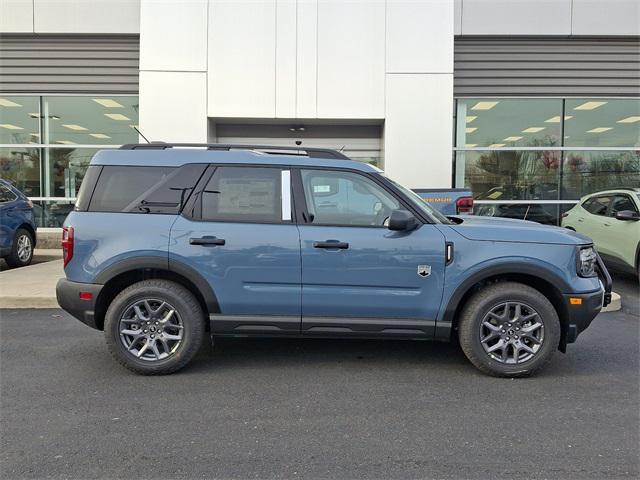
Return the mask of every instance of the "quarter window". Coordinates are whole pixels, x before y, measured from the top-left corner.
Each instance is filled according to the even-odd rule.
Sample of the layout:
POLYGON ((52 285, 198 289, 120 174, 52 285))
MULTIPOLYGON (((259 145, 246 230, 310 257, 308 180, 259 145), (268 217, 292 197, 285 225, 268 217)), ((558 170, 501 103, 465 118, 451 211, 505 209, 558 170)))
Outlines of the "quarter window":
POLYGON ((0 183, 0 203, 5 203, 10 202, 16 200, 17 196, 8 188, 0 183))
POLYGON ((399 202, 374 181, 362 175, 351 172, 342 171, 302 170, 302 178, 306 201, 311 223, 318 224, 344 226, 384 226, 392 211, 401 207, 399 202))
MULTIPOLYGON (((202 220, 214 221, 269 223, 291 222, 291 217, 284 214, 282 207, 282 184, 283 172, 277 168, 235 167, 218 167, 209 181, 202 193, 202 220)), ((289 193, 286 200, 291 199, 289 193)))

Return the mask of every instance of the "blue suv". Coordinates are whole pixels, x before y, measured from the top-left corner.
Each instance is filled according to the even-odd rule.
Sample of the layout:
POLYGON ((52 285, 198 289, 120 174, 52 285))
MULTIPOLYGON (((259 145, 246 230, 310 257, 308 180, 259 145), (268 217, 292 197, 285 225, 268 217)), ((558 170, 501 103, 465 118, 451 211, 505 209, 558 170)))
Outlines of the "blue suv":
POLYGON ((205 337, 254 336, 381 338, 448 341, 457 338, 470 362, 487 374, 512 377, 528 375, 542 367, 558 349, 564 352, 609 301, 612 281, 589 239, 566 229, 517 220, 468 216, 445 217, 413 192, 391 180, 373 166, 351 160, 335 150, 225 145, 150 144, 98 152, 91 162, 79 192, 77 204, 64 223, 63 246, 66 278, 59 281, 56 294, 61 307, 89 326, 104 331, 106 342, 115 359, 138 374, 165 374, 181 369, 194 357, 205 337))
POLYGON ((0 257, 4 259, 9 267, 19 267, 31 264, 36 243, 36 234, 37 228, 34 217, 32 202, 21 192, 5 180, 0 179, 0 257))

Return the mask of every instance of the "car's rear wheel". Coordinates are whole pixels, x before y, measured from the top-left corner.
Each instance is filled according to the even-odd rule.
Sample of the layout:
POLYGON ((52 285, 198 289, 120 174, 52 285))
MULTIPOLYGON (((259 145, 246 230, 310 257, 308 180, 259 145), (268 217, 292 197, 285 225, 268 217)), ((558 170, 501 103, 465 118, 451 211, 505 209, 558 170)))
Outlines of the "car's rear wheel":
POLYGON ((22 267, 30 264, 33 258, 33 248, 34 242, 32 234, 27 229, 18 229, 14 238, 10 254, 5 259, 5 260, 9 267, 22 267))
POLYGON ((199 350, 205 334, 204 316, 200 305, 192 293, 177 283, 166 280, 157 279, 142 281, 128 287, 118 294, 107 309, 104 332, 109 350, 116 359, 127 368, 137 373, 147 375, 174 373, 189 363, 199 350))
POLYGON ((560 323, 556 310, 548 299, 537 290, 529 286, 513 282, 498 282, 475 293, 465 305, 459 323, 459 341, 465 355, 477 368, 490 375, 502 377, 518 377, 530 375, 544 366, 558 348, 560 337, 560 323))

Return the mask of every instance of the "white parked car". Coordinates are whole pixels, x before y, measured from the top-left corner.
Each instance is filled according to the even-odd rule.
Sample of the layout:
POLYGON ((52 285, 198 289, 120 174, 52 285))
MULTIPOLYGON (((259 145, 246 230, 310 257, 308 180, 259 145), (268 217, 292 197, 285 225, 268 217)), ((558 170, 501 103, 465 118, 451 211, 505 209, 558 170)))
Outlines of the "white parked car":
POLYGON ((562 226, 586 235, 592 238, 597 249, 603 259, 610 267, 635 273, 640 277, 640 188, 622 188, 614 190, 602 191, 585 196, 570 210, 563 215, 562 226))

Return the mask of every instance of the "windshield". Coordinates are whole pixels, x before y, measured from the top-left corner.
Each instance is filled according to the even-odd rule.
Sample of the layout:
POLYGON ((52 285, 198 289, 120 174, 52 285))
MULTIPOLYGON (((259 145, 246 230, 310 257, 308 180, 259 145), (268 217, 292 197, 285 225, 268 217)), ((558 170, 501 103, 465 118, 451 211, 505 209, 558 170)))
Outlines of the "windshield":
POLYGON ((412 203, 412 205, 419 209, 429 217, 435 219, 438 223, 447 224, 454 224, 449 219, 436 209, 422 199, 418 194, 385 176, 385 178, 403 193, 412 203))

